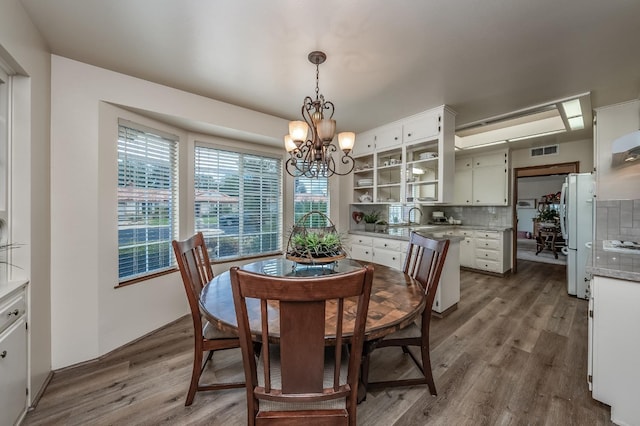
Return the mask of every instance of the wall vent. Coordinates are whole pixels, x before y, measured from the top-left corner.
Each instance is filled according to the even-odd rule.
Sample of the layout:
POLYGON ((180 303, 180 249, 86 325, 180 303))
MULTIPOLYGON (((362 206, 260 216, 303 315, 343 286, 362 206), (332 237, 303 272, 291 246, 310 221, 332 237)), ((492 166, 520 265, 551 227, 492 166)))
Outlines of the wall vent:
POLYGON ((557 155, 559 152, 559 146, 560 145, 556 144, 555 145, 551 145, 547 146, 532 148, 530 150, 530 156, 533 157, 551 155, 557 155))

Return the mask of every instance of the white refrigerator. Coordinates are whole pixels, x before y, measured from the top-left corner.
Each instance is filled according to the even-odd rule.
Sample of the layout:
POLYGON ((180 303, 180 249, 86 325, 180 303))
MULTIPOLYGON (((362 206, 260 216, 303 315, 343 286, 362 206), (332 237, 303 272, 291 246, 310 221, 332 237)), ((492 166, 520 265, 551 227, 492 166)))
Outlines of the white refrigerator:
POLYGON ((589 278, 586 272, 586 264, 591 252, 590 246, 593 239, 594 190, 595 186, 593 173, 572 173, 567 176, 562 187, 560 213, 561 230, 566 243, 567 263, 567 281, 568 293, 583 299, 588 299, 588 286, 589 278))

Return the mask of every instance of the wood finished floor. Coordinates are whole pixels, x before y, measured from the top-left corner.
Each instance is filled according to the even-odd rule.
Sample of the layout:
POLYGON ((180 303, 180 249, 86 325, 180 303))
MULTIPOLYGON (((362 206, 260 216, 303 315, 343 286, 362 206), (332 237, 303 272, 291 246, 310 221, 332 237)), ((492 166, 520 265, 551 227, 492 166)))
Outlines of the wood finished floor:
MULTIPOLYGON (((566 295, 565 266, 518 261, 519 272, 502 279, 466 271, 461 271, 461 299, 457 310, 444 319, 433 318, 431 326, 432 361, 438 396, 433 398, 425 387, 399 388, 367 394, 367 400, 358 406, 358 425, 610 425, 610 408, 592 399, 586 383, 587 357, 587 302, 566 295)), ((186 317, 133 344, 118 350, 97 362, 64 370, 56 373, 35 409, 27 414, 23 425, 246 425, 245 391, 241 389, 196 394, 192 407, 183 406, 190 375, 192 335, 190 319, 186 317)), ((388 348, 373 352, 371 379, 416 374, 408 358, 399 350, 388 348)), ((214 354, 215 367, 206 373, 221 379, 243 378, 241 356, 238 349, 214 354)))

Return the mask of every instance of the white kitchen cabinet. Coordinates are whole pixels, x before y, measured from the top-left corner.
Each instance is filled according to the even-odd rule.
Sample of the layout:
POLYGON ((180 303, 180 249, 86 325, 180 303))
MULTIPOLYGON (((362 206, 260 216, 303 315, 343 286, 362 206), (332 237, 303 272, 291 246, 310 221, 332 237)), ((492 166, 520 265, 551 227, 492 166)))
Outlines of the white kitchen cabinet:
POLYGON ((640 358, 640 317, 640 283, 607 277, 593 276, 591 282, 591 296, 589 318, 590 325, 589 344, 591 366, 593 398, 611 406, 611 419, 615 424, 640 425, 640 409, 638 387, 640 380, 640 370, 637 365, 640 358))
POLYGON ((510 240, 507 231, 496 231, 476 230, 475 235, 475 249, 476 269, 501 274, 506 272, 510 269, 510 240))
POLYGON ((0 425, 11 425, 17 423, 26 412, 27 404, 28 373, 27 368, 27 340, 26 317, 26 299, 24 286, 20 286, 15 290, 8 293, 0 298, 0 425))
POLYGON ((398 123, 382 126, 368 131, 359 133, 357 136, 353 151, 353 156, 358 156, 370 154, 376 151, 383 150, 393 147, 402 145, 402 125, 398 123))
POLYGON ((455 178, 453 204, 458 205, 508 205, 508 186, 509 179, 508 152, 504 150, 496 152, 470 157, 456 158, 455 165, 455 178))
POLYGON ((460 243, 460 266, 472 268, 475 268, 475 231, 471 230, 463 229, 465 230, 456 230, 454 235, 465 237, 460 243))
POLYGON ((391 267, 395 269, 402 269, 403 254, 406 250, 407 242, 394 239, 377 238, 355 235, 351 235, 349 239, 350 247, 350 257, 354 259, 359 260, 376 263, 391 267))
POLYGON ((458 205, 473 205, 473 177, 472 160, 471 156, 466 158, 456 158, 455 163, 455 174, 454 189, 453 204, 458 205))
POLYGON ((387 266, 396 269, 403 269, 403 264, 404 252, 406 251, 407 243, 403 241, 392 239, 373 238, 373 262, 387 266))
POLYGON ((432 204, 448 202, 452 198, 454 178, 454 136, 455 114, 443 106, 359 134, 352 154, 356 162, 353 180, 353 203, 359 203, 369 195, 374 203, 390 203, 405 202, 423 204, 432 204))
POLYGON ((356 140, 351 154, 354 157, 371 154, 375 151, 375 132, 372 130, 364 132, 361 132, 357 134, 356 140))
POLYGON ((403 134, 402 134, 404 144, 413 143, 425 140, 430 140, 437 139, 441 130, 442 115, 440 114, 438 109, 434 109, 416 115, 405 120, 402 125, 403 134))

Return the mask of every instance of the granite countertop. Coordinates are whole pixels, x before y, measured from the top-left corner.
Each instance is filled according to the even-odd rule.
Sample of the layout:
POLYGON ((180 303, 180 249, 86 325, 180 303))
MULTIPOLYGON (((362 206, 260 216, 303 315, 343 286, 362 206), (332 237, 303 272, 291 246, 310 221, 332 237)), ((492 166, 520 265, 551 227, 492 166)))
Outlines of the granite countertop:
POLYGON ((596 240, 595 244, 592 249, 592 256, 589 256, 586 271, 594 275, 631 281, 640 282, 640 253, 622 253, 603 250, 603 240, 596 240))
POLYGON ((374 237, 387 238, 408 241, 411 231, 416 231, 429 237, 435 239, 448 239, 452 241, 461 241, 465 238, 461 236, 448 235, 444 236, 441 233, 457 229, 467 229, 493 231, 498 231, 500 232, 513 229, 510 227, 495 227, 483 225, 474 226, 472 225, 450 225, 426 225, 404 226, 391 226, 386 231, 372 232, 361 230, 350 230, 348 234, 362 235, 374 237))

